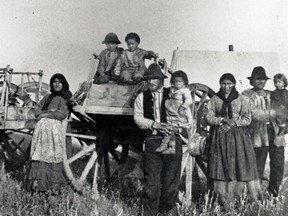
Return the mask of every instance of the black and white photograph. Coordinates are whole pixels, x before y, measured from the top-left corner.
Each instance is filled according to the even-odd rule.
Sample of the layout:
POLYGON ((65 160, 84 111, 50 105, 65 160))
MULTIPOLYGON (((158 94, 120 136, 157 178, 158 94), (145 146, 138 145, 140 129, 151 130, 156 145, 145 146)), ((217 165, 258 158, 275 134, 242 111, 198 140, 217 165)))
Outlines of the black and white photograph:
POLYGON ((209 216, 236 215, 283 216, 288 215, 288 152, 285 148, 288 141, 288 2, 284 0, 242 0, 82 0, 0 0, 0 215, 7 216, 161 216, 182 216, 193 215, 209 216))

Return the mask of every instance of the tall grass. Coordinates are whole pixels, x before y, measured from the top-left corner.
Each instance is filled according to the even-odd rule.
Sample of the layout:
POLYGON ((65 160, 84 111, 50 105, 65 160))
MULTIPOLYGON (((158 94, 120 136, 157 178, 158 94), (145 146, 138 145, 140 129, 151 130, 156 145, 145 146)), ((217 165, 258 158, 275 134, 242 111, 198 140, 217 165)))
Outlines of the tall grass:
MULTIPOLYGON (((2 168, 0 171, 0 215, 20 215, 43 215, 80 216, 82 215, 97 216, 101 215, 106 216, 126 216, 141 215, 141 204, 139 196, 132 196, 123 198, 117 191, 106 190, 102 188, 100 197, 95 201, 89 189, 81 195, 75 192, 69 187, 63 189, 59 195, 55 196, 51 194, 33 194, 23 189, 21 182, 17 181, 8 174, 2 168)), ((191 203, 184 200, 181 204, 177 204, 177 214, 182 216, 191 215, 258 215, 287 215, 284 206, 285 197, 281 196, 277 198, 273 198, 268 196, 262 201, 252 203, 248 202, 245 196, 225 207, 220 206, 210 194, 206 193, 199 197, 191 203)), ((137 185, 141 190, 141 186, 138 181, 137 185)))
POLYGON ((0 215, 10 215, 31 215, 35 216, 42 215, 69 216, 77 216, 86 215, 93 216, 104 215, 102 216, 111 215, 136 215, 137 211, 139 213, 138 206, 128 205, 121 201, 120 196, 114 195, 114 196, 103 194, 96 200, 92 199, 92 195, 87 189, 81 196, 79 193, 75 192, 69 187, 63 189, 59 195, 55 196, 51 194, 47 194, 31 193, 22 188, 22 184, 12 179, 10 175, 4 172, 4 169, 0 169, 0 215))

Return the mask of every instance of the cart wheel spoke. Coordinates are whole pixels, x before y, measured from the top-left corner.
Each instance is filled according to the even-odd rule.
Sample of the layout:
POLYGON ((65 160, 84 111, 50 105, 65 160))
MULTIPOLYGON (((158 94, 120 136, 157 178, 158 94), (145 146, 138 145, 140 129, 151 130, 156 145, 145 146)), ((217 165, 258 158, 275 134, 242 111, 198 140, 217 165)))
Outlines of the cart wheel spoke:
POLYGON ((195 91, 195 95, 199 97, 200 99, 202 96, 201 92, 197 91, 195 91))
POLYGON ((82 186, 84 182, 87 177, 89 172, 95 163, 95 162, 97 158, 97 154, 95 150, 92 154, 92 155, 83 171, 79 180, 79 185, 82 186))
POLYGON ((181 171, 181 178, 183 175, 183 173, 187 163, 188 159, 190 155, 188 151, 185 151, 183 154, 182 160, 181 171))
POLYGON ((67 160, 68 164, 70 164, 75 161, 84 156, 95 150, 95 144, 93 144, 89 146, 84 148, 79 152, 78 153, 67 160))
POLYGON ((32 136, 31 136, 24 131, 18 130, 12 131, 8 130, 10 131, 2 131, 0 135, 1 139, 3 143, 4 157, 5 163, 5 167, 7 171, 13 171, 19 168, 29 159, 30 153, 30 144, 32 136))
POLYGON ((110 150, 109 151, 109 152, 113 157, 115 161, 116 161, 119 165, 121 161, 119 157, 114 149, 110 150))
POLYGON ((15 152, 18 148, 19 151, 21 151, 21 153, 25 154, 26 153, 25 150, 22 149, 21 144, 24 142, 25 138, 22 138, 20 142, 18 143, 20 144, 18 144, 12 140, 11 143, 12 144, 16 147, 14 150, 15 152))
POLYGON ((92 190, 94 197, 92 198, 97 199, 99 195, 98 192, 97 176, 98 177, 99 164, 97 160, 96 161, 94 173, 93 179, 92 190))
POLYGON ((87 147, 86 143, 84 142, 80 139, 78 139, 80 144, 82 145, 80 146, 87 147))
POLYGON ((208 93, 206 92, 204 92, 201 97, 199 104, 199 107, 205 102, 208 95, 208 93))

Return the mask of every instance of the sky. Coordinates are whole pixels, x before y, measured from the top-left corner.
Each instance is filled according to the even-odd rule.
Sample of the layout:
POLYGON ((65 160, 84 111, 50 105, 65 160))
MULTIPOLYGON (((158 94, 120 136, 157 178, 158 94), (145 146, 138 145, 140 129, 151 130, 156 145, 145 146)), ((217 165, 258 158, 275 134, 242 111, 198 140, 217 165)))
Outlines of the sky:
POLYGON ((1 49, 0 56, 0 67, 4 67, 9 64, 16 71, 37 71, 41 68, 44 72, 43 80, 47 83, 54 73, 63 73, 70 84, 72 91, 76 91, 80 83, 87 79, 92 63, 90 59, 93 53, 99 53, 106 47, 101 43, 108 32, 116 32, 122 42, 121 46, 126 48, 125 39, 126 33, 133 32, 139 33, 141 40, 140 47, 157 52, 161 58, 165 58, 170 63, 174 49, 187 50, 228 51, 228 44, 234 44, 234 51, 245 52, 277 52, 279 56, 280 72, 288 75, 288 1, 283 0, 178 0, 60 0, 0 0, 0 45, 1 49))

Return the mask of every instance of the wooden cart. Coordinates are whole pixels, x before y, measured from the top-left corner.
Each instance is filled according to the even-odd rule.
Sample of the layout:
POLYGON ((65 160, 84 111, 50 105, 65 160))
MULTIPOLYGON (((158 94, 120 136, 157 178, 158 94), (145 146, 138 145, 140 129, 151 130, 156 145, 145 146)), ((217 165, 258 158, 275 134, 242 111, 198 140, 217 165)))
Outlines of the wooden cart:
MULTIPOLYGON (((142 131, 135 125, 133 118, 133 100, 138 92, 145 87, 143 83, 136 85, 121 85, 114 83, 101 84, 101 85, 92 84, 92 80, 97 62, 94 62, 87 82, 81 84, 80 88, 74 95, 72 99, 75 105, 73 110, 74 120, 69 122, 67 136, 67 143, 71 143, 71 138, 78 141, 78 149, 73 152, 67 152, 64 158, 64 169, 71 183, 76 189, 80 191, 84 189, 87 183, 91 183, 93 190, 97 196, 97 180, 99 177, 99 166, 104 167, 106 179, 112 177, 111 168, 111 163, 113 163, 113 171, 115 166, 115 160, 120 167, 126 163, 128 156, 141 161, 142 157, 144 136, 142 131)), ((195 83, 188 86, 190 90, 194 102, 191 107, 194 119, 193 126, 194 133, 200 134, 197 141, 204 143, 207 135, 207 127, 203 118, 207 102, 214 93, 210 88, 202 84, 195 83)), ((194 164, 194 158, 190 156, 187 146, 184 146, 182 169, 181 175, 186 172, 186 200, 191 200, 192 182, 192 171, 194 164)), ((206 170, 206 165, 198 161, 205 174, 206 170)))
POLYGON ((43 71, 35 72, 15 72, 9 65, 5 68, 0 68, 0 112, 0 158, 4 160, 6 169, 9 171, 19 168, 29 157, 31 139, 36 120, 34 114, 35 105, 40 101, 41 97, 48 93, 49 93, 49 85, 45 83, 42 83, 42 79, 43 71), (21 83, 18 85, 14 84, 15 80, 21 83))

